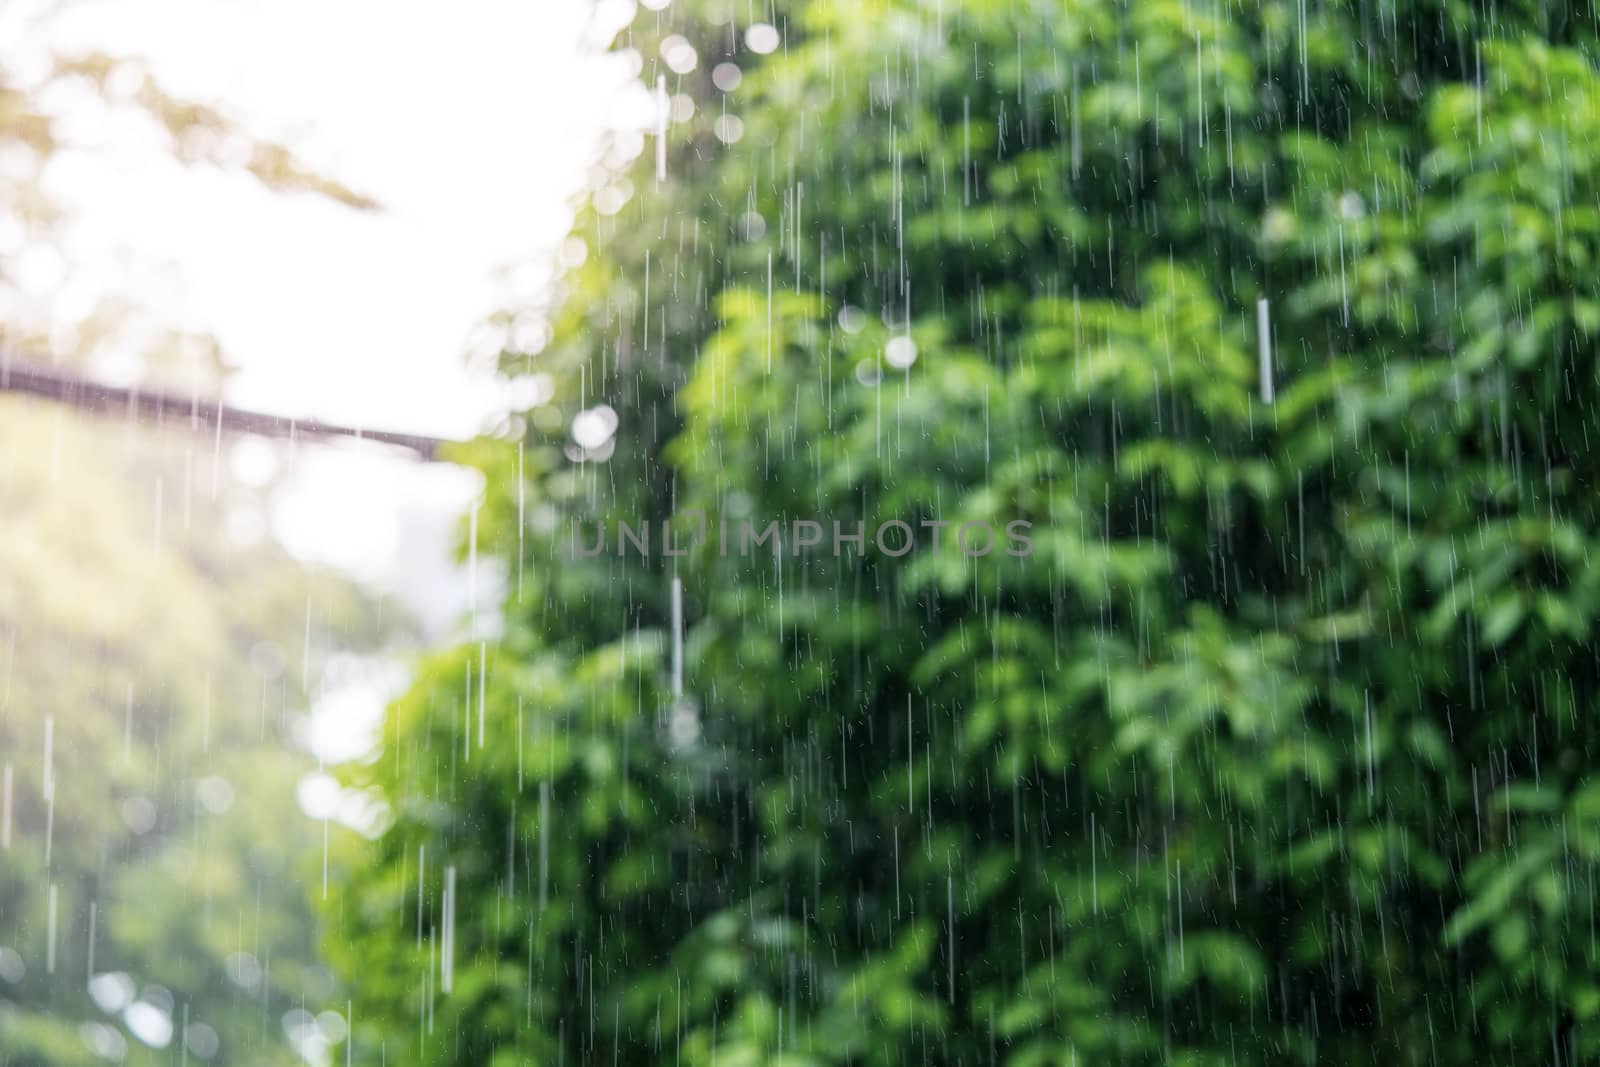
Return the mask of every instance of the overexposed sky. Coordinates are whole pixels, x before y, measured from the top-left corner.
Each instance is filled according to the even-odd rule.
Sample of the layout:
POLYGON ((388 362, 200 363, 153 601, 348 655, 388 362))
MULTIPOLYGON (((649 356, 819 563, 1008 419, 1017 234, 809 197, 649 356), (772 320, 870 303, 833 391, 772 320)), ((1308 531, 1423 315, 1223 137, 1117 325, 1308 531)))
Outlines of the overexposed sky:
MULTIPOLYGON (((635 9, 632 0, 461 0, 445 5, 369 0, 123 0, 69 4, 15 0, 0 15, 0 44, 14 68, 29 51, 96 52, 139 58, 169 93, 218 108, 254 135, 282 141, 320 171, 381 203, 380 211, 363 213, 312 195, 274 193, 240 172, 176 163, 146 124, 120 121, 93 107, 63 109, 58 131, 69 146, 46 171, 46 188, 68 211, 67 263, 90 289, 130 290, 168 324, 216 337, 236 371, 228 385, 229 402, 286 415, 468 438, 506 410, 506 391, 482 358, 468 365, 475 330, 490 313, 530 302, 549 284, 549 265, 595 157, 600 132, 627 113, 629 67, 602 49, 635 9)), ((275 462, 284 479, 272 512, 272 528, 294 553, 404 593, 438 625, 464 606, 466 591, 441 558, 451 527, 476 490, 465 472, 413 463, 376 448, 306 445, 275 462)), ((242 441, 235 458, 261 469, 261 449, 242 441)))
MULTIPOLYGON (((491 312, 537 302, 606 128, 637 123, 638 92, 626 93, 632 68, 602 49, 636 9, 631 0, 456 0, 448 5, 382 0, 11 0, 0 6, 0 49, 13 76, 55 52, 95 51, 140 59, 168 93, 215 107, 256 136, 283 142, 316 169, 381 203, 381 211, 362 213, 311 195, 273 193, 238 171, 177 164, 150 123, 67 101, 56 130, 66 145, 44 172, 45 189, 65 210, 68 227, 60 255, 50 250, 20 273, 55 322, 108 293, 130 293, 162 323, 217 338, 236 372, 227 385, 229 403, 288 415, 460 438, 474 434, 505 412, 509 398, 482 358, 471 368, 466 358, 476 329, 491 312)), ((228 445, 235 471, 248 480, 277 479, 270 510, 270 529, 296 556, 336 568, 408 603, 435 641, 470 624, 469 608, 492 608, 494 570, 469 574, 449 552, 478 491, 475 474, 368 445, 272 444, 244 437, 228 445)), ((347 759, 366 749, 387 697, 403 678, 382 662, 325 672, 305 740, 323 759, 347 759)), ((132 373, 112 362, 97 374, 132 373)))
POLYGON ((206 167, 184 169, 145 143, 101 128, 73 131, 89 149, 55 166, 48 187, 72 209, 76 258, 115 248, 165 268, 154 298, 183 325, 212 332, 238 367, 231 400, 272 410, 459 436, 471 434, 498 403, 489 385, 464 373, 462 356, 474 323, 543 284, 545 258, 564 233, 599 130, 614 109, 619 66, 599 56, 590 0, 459 0, 449 5, 348 0, 123 0, 70 6, 51 25, 59 44, 141 57, 169 92, 220 107, 256 134, 282 139, 316 166, 384 205, 367 215, 314 197, 275 195, 247 178, 206 167), (507 281, 495 272, 520 265, 507 281))

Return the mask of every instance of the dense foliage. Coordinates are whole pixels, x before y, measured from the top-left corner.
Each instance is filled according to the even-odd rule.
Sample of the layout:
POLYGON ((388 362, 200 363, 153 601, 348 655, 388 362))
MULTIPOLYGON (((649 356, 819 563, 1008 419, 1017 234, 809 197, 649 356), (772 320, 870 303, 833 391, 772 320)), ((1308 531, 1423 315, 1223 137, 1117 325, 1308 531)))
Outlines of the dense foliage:
POLYGON ((1597 608, 1594 333, 1600 326, 1600 92, 1593 11, 1564 5, 1213 3, 790 2, 773 14, 680 0, 623 35, 675 99, 665 179, 628 133, 579 227, 551 344, 505 361, 549 388, 515 436, 474 446, 488 480, 477 545, 515 560, 502 637, 438 655, 389 717, 383 751, 353 779, 384 791, 397 820, 380 842, 349 849, 329 943, 358 983, 354 1056, 361 1062, 984 1063, 1578 1062, 1600 1051, 1600 955, 1592 930, 1600 803, 1594 768, 1597 608), (909 553, 806 551, 574 556, 571 523, 659 521, 697 509, 717 520, 1033 522, 1031 556, 968 556, 950 536, 909 553), (683 692, 673 693, 673 580, 684 589, 683 692))

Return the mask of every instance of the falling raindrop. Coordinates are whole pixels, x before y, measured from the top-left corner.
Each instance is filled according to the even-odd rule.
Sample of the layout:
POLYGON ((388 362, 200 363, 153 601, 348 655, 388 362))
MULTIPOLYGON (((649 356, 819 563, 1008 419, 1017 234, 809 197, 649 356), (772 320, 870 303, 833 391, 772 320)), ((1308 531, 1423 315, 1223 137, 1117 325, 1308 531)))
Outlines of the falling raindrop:
POLYGON ((1271 328, 1269 302, 1264 296, 1257 301, 1257 321, 1258 363, 1260 395, 1262 401, 1269 404, 1274 402, 1274 382, 1272 362, 1271 328))
POLYGON ((761 55, 770 54, 778 48, 780 41, 780 35, 775 27, 767 23, 755 23, 747 28, 745 34, 745 44, 752 51, 761 55))
POLYGON ((910 337, 902 335, 890 339, 885 350, 885 360, 891 367, 902 370, 910 368, 916 361, 918 357, 917 347, 910 337))
POLYGON ((52 882, 49 886, 48 893, 47 918, 46 963, 46 974, 54 974, 56 969, 58 922, 58 885, 52 882))
POLYGON ((442 993, 449 994, 453 991, 454 971, 456 900, 456 866, 450 865, 446 867, 442 909, 441 939, 439 955, 442 993))
MULTIPOLYGON (((671 115, 671 108, 667 93, 665 75, 658 77, 655 95, 655 109, 657 116, 657 122, 655 134, 655 179, 658 184, 666 181, 667 149, 668 127, 671 115)), ((622 205, 618 201, 617 210, 622 205)))
MULTIPOLYGON (((662 39, 660 50, 664 61, 673 72, 682 75, 694 70, 698 62, 698 53, 684 36, 674 34, 662 39)), ((664 78, 658 84, 664 86, 664 78)))

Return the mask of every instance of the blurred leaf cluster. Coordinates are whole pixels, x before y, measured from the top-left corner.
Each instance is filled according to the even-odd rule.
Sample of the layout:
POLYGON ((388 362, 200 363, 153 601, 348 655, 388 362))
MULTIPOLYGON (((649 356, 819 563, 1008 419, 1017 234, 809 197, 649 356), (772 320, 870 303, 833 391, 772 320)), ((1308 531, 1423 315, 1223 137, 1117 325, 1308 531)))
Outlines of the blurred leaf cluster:
POLYGON ((213 497, 211 456, 196 461, 191 437, 81 425, 72 414, 9 397, 0 406, 0 721, 0 1059, 29 1064, 164 1063, 184 1050, 194 1063, 302 1063, 279 1018, 296 1007, 344 1010, 335 979, 315 952, 316 919, 304 886, 318 886, 323 830, 296 806, 296 786, 316 764, 294 739, 308 693, 304 661, 375 640, 381 625, 352 587, 309 574, 269 544, 238 537, 260 503, 224 473, 213 497))
MULTIPOLYGON (((341 580, 308 571, 267 540, 263 495, 232 477, 224 442, 188 428, 89 422, 68 410, 0 394, 0 1063, 23 1065, 126 1063, 298 1064, 325 1058, 329 1032, 342 1033, 345 1000, 316 950, 316 917, 303 886, 319 884, 324 828, 300 814, 295 787, 316 763, 294 737, 317 676, 307 668, 333 651, 368 648, 392 629, 369 599, 341 580)), ((0 265, 0 379, 12 357, 87 366, 134 355, 143 379, 216 389, 226 368, 214 341, 165 327, 130 298, 111 296, 64 320, 55 299, 71 278, 30 279, 28 262, 42 256, 72 271, 62 233, 73 219, 48 196, 50 164, 76 146, 64 131, 79 108, 123 110, 163 133, 167 150, 189 164, 233 167, 283 191, 307 191, 365 208, 365 199, 316 174, 283 148, 249 136, 215 111, 172 98, 135 62, 101 56, 52 56, 44 66, 12 63, 0 55, 0 222, 7 230, 0 265)))

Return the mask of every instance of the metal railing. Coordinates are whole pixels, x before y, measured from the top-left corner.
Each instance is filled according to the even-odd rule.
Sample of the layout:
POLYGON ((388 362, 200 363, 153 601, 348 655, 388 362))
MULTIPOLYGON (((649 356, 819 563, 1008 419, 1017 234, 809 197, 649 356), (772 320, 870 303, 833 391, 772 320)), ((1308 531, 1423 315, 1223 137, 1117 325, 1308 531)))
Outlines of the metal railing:
POLYGON ((214 432, 244 433, 279 438, 344 438, 378 442, 406 449, 425 461, 441 460, 440 447, 456 442, 424 435, 350 426, 313 419, 300 419, 230 406, 219 401, 151 389, 105 385, 66 370, 0 353, 0 393, 13 392, 48 399, 86 411, 130 417, 214 432))

